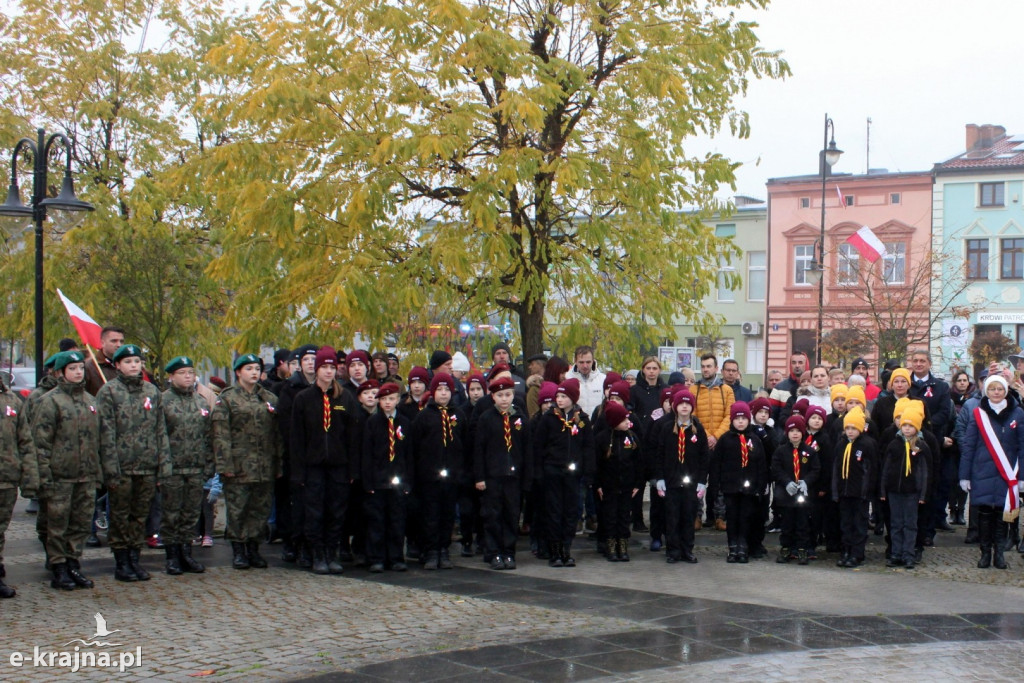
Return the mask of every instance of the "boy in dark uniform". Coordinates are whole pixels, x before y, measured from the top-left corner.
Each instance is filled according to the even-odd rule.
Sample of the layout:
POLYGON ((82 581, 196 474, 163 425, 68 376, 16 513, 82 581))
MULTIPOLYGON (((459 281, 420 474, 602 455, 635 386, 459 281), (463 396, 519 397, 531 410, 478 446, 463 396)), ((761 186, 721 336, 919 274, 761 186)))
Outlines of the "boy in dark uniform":
POLYGON ((510 374, 503 373, 491 382, 489 389, 493 405, 480 414, 475 427, 474 460, 475 488, 481 492, 481 514, 483 518, 485 541, 485 559, 489 559, 491 568, 496 570, 515 569, 515 546, 519 522, 521 494, 529 491, 532 484, 532 459, 528 457, 529 443, 525 411, 514 406, 515 383, 510 374))
POLYGON ((841 533, 842 555, 836 566, 850 568, 857 567, 863 562, 867 538, 869 505, 875 490, 877 450, 875 441, 865 433, 865 416, 859 406, 848 411, 844 419, 845 440, 836 445, 832 477, 832 497, 839 505, 841 533))
POLYGON ((630 520, 633 497, 644 489, 644 465, 641 454, 641 445, 625 406, 610 399, 603 407, 602 416, 607 428, 600 431, 596 437, 596 473, 594 487, 601 509, 600 528, 606 528, 606 556, 609 561, 629 561, 628 546, 630 535, 630 520))
POLYGON ((764 541, 771 508, 771 495, 770 460, 777 446, 776 435, 771 416, 771 404, 768 399, 762 397, 754 400, 750 405, 753 420, 752 427, 754 432, 761 441, 769 476, 764 486, 758 493, 758 505, 756 519, 751 523, 747 537, 750 558, 758 559, 766 557, 768 553, 764 545, 764 541))
POLYGON ((748 539, 750 526, 759 518, 757 514, 758 494, 767 481, 767 458, 760 441, 751 425, 751 412, 748 404, 738 400, 730 408, 730 428, 719 440, 715 448, 715 456, 711 469, 711 475, 725 499, 728 543, 729 550, 727 558, 728 563, 747 563, 749 556, 748 539))
POLYGON ((699 502, 705 496, 709 458, 708 440, 704 427, 691 416, 696 398, 686 389, 681 389, 672 396, 672 413, 668 418, 667 427, 659 430, 660 438, 655 466, 656 486, 657 495, 665 499, 667 551, 665 560, 670 563, 682 562, 697 563, 697 559, 693 552, 695 536, 695 523, 699 502))
POLYGON ((772 458, 772 476, 775 487, 774 494, 784 509, 780 539, 780 549, 777 563, 789 562, 791 551, 795 550, 800 565, 808 565, 811 544, 809 522, 810 492, 816 483, 820 467, 816 453, 805 444, 806 422, 801 415, 792 415, 785 423, 786 442, 777 448, 772 458))
POLYGON ((366 495, 365 506, 367 521, 367 554, 371 572, 382 572, 387 562, 394 571, 407 571, 407 566, 403 554, 406 514, 406 497, 412 485, 412 471, 408 437, 411 425, 405 416, 397 412, 400 388, 397 384, 389 382, 378 389, 378 411, 369 417, 364 427, 362 459, 362 482, 366 495))

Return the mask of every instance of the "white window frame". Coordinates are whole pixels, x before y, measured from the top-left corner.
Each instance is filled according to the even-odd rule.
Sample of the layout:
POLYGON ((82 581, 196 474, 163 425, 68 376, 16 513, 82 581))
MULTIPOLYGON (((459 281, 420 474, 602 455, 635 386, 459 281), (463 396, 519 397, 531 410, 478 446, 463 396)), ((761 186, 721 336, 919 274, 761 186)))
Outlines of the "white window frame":
POLYGON ((747 295, 747 301, 752 302, 762 302, 766 301, 768 284, 767 279, 767 251, 751 251, 747 253, 747 279, 746 283, 747 295), (752 297, 752 285, 755 273, 763 273, 763 295, 759 298, 752 297), (760 256, 762 261, 762 265, 753 265, 752 259, 755 255, 760 256))
POLYGON ((902 285, 906 283, 907 271, 906 242, 895 242, 893 243, 884 243, 886 253, 882 261, 882 276, 883 282, 888 285, 902 285), (902 267, 902 276, 899 280, 895 280, 889 277, 899 262, 902 267))
POLYGON ((852 244, 845 242, 839 245, 838 252, 838 259, 836 273, 836 285, 855 285, 859 283, 860 258, 860 254, 852 244))
POLYGON ((811 286, 812 283, 808 281, 806 275, 807 271, 812 270, 816 262, 814 253, 815 249, 815 244, 799 244, 794 246, 794 274, 793 284, 796 286, 811 286), (806 264, 801 268, 801 263, 806 264))

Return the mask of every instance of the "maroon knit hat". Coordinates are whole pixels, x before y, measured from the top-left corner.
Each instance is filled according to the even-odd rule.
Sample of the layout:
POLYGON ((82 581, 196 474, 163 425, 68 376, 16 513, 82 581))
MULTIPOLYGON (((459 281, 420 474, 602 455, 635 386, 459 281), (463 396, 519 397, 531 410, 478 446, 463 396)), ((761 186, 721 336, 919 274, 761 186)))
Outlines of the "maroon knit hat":
POLYGON ((554 401, 559 386, 553 382, 543 382, 538 393, 538 403, 542 403, 554 401))
POLYGON ((429 393, 433 394, 437 387, 443 385, 447 387, 453 393, 456 391, 455 386, 455 381, 453 377, 447 373, 440 372, 435 374, 430 382, 429 389, 429 393))
POLYGON ((574 378, 564 379, 557 389, 557 393, 563 393, 575 404, 579 401, 580 391, 580 384, 578 380, 574 378))
POLYGON ((346 367, 350 366, 354 362, 359 361, 366 365, 369 369, 370 365, 370 358, 366 351, 358 349, 349 353, 346 357, 346 367))
POLYGON ((628 417, 628 410, 623 406, 617 403, 611 402, 604 406, 604 418, 609 427, 614 428, 620 424, 624 420, 628 417))
POLYGON ((745 416, 748 420, 752 420, 752 412, 750 407, 745 401, 735 401, 730 408, 730 422, 739 416, 745 416))
POLYGON ((338 361, 335 349, 329 346, 323 346, 316 352, 315 361, 315 369, 318 370, 321 366, 326 365, 337 366, 338 361))
POLYGON ((603 384, 603 389, 607 390, 609 388, 615 383, 622 380, 621 374, 611 371, 606 374, 603 384))
POLYGON ((806 432, 806 420, 800 415, 794 414, 786 421, 785 430, 787 433, 794 428, 798 429, 802 432, 806 432))
POLYGON ((628 403, 630 399, 630 385, 626 382, 620 380, 609 386, 609 397, 616 396, 623 400, 624 403, 628 403))
POLYGON ((419 381, 426 385, 430 384, 430 376, 428 370, 421 366, 415 366, 408 372, 408 382, 419 381))

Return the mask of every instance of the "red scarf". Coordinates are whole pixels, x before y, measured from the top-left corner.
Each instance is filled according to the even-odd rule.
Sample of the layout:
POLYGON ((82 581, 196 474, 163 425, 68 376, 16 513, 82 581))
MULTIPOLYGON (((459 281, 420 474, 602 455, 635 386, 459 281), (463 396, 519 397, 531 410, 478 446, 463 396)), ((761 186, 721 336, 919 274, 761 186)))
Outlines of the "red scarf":
POLYGON ((677 451, 678 459, 681 464, 685 463, 685 451, 686 447, 685 430, 682 426, 678 428, 677 451))
POLYGON ((323 425, 325 433, 329 431, 331 423, 331 417, 330 400, 328 394, 324 393, 323 398, 323 425))
POLYGON ((748 465, 749 457, 749 445, 744 435, 740 435, 739 437, 741 456, 741 467, 745 469, 748 465))
POLYGON ((395 436, 394 417, 388 417, 389 427, 388 425, 389 448, 389 462, 393 462, 395 455, 395 436))
POLYGON ((794 447, 793 452, 793 463, 794 479, 798 481, 800 480, 800 452, 798 448, 794 447))
POLYGON ((512 448, 512 444, 510 422, 509 415, 506 413, 502 413, 504 432, 505 445, 508 452, 511 452, 512 448))

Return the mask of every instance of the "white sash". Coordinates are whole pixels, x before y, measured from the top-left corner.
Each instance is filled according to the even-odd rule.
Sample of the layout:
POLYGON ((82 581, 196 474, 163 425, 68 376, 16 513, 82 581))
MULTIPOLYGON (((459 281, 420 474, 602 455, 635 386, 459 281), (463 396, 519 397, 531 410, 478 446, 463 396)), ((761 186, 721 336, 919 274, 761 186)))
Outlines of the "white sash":
POLYGON ((1011 467, 1004 450, 993 428, 987 413, 978 407, 973 411, 981 435, 1000 475, 1008 485, 1008 489, 1003 512, 1004 521, 1012 521, 1018 517, 1020 504, 1017 476, 1019 466, 1015 464, 1011 467))

